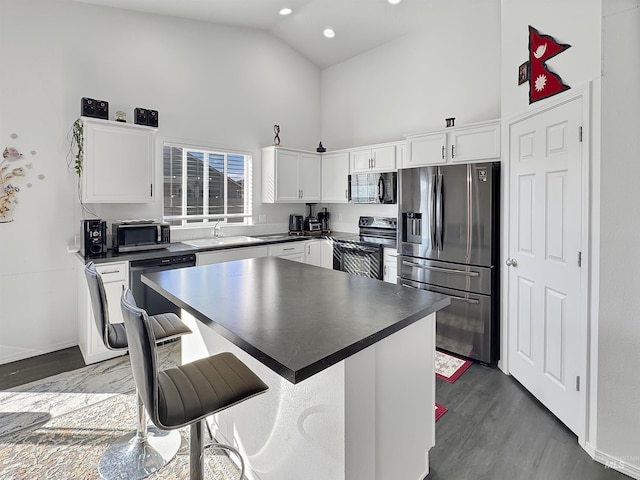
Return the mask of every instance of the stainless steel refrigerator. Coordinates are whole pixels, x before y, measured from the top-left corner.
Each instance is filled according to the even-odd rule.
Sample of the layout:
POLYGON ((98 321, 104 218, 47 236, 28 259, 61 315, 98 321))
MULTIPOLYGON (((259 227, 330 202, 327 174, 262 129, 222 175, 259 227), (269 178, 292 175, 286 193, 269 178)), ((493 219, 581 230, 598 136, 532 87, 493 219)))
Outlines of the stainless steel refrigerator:
POLYGON ((451 305, 436 313, 436 347, 488 364, 496 364, 499 352, 499 238, 500 162, 411 168, 401 170, 398 177, 399 185, 398 269, 401 285, 438 292, 451 296, 451 305))

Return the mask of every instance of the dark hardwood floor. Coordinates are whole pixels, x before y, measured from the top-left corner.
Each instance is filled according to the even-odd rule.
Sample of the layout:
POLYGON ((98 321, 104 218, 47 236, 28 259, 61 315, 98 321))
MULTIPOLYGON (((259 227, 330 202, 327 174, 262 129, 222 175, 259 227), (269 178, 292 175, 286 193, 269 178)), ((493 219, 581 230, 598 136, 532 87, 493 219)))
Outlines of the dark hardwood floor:
POLYGON ((4 390, 45 378, 63 372, 77 369, 85 366, 81 352, 77 346, 50 353, 6 364, 0 365, 0 390, 4 390))
POLYGON ((569 430, 523 387, 513 378, 505 375, 497 369, 474 364, 453 384, 436 378, 436 401, 449 409, 436 424, 436 445, 430 452, 430 473, 426 480, 605 480, 630 479, 625 475, 594 461, 578 444, 576 436, 569 430))
MULTIPOLYGON (((578 444, 576 436, 571 432, 517 382, 497 369, 473 364, 453 385, 436 378, 436 399, 449 410, 436 424, 436 445, 430 452, 431 472, 426 480, 627 480, 627 476, 593 461, 578 444)), ((0 366, 0 391, 36 380, 85 366, 78 347, 68 349, 0 366)))

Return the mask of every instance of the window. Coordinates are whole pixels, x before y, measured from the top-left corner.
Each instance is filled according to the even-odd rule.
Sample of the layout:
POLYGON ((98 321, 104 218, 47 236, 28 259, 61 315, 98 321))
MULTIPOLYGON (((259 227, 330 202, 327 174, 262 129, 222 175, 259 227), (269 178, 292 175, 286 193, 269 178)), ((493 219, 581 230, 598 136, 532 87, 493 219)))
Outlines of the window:
POLYGON ((236 224, 249 223, 251 218, 251 155, 218 151, 213 149, 205 149, 172 144, 165 144, 163 148, 163 169, 164 197, 163 214, 164 220, 173 226, 196 226, 220 220, 236 224))

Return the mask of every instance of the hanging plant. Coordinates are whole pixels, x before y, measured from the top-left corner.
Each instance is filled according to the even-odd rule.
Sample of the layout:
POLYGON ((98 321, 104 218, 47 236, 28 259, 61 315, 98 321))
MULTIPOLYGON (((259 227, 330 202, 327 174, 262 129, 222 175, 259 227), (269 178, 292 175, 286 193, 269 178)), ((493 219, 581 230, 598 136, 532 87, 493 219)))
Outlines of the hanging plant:
POLYGON ((74 165, 74 169, 77 175, 80 176, 82 171, 83 166, 84 146, 84 125, 81 119, 77 119, 73 124, 72 135, 72 149, 75 144, 76 151, 74 165))

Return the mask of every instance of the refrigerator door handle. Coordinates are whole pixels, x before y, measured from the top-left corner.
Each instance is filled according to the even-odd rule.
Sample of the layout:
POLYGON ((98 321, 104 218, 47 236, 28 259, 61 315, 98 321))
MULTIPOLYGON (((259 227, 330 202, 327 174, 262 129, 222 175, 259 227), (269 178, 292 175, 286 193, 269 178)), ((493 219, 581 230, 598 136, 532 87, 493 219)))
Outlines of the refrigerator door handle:
POLYGON ((447 295, 453 300, 455 300, 464 302, 470 304, 478 304, 481 302, 480 301, 476 299, 460 297, 451 295, 447 295))
POLYGON ((437 176, 433 174, 432 178, 431 195, 431 207, 429 223, 430 229, 430 236, 432 249, 437 250, 438 248, 436 241, 436 199, 437 195, 436 190, 436 182, 437 176))
POLYGON ((481 273, 474 271, 466 271, 450 269, 440 267, 423 265, 418 263, 402 260, 403 264, 408 266, 421 268, 427 270, 449 274, 459 275, 471 277, 479 277, 481 273))
POLYGON ((436 185, 437 190, 436 195, 436 240, 437 248, 439 251, 443 250, 444 243, 443 240, 443 176, 438 174, 436 185))

